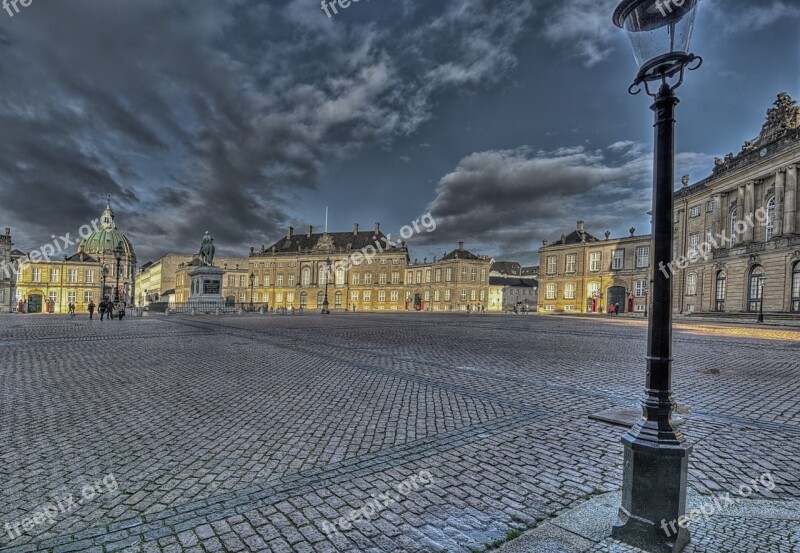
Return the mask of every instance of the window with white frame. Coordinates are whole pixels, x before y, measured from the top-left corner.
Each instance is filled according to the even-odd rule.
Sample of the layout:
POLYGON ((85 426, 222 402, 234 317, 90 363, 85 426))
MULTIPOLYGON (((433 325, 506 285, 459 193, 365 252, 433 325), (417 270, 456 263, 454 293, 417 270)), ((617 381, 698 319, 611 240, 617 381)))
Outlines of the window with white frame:
POLYGON ((649 267, 650 261, 650 246, 642 246, 636 248, 635 257, 636 255, 636 268, 645 268, 649 267))
POLYGON ((640 298, 646 296, 647 292, 647 280, 643 279, 639 279, 641 280, 636 280, 635 285, 635 296, 640 298))
POLYGON ((698 205, 690 207, 690 218, 693 218, 700 217, 701 213, 701 209, 700 205, 698 205))
POLYGON ((565 272, 569 274, 574 274, 577 269, 577 253, 566 254, 565 267, 565 272))
POLYGON ((68 272, 68 282, 71 283, 77 283, 78 279, 78 273, 77 269, 69 269, 68 272))
POLYGON ((451 290, 447 289, 446 291, 445 289, 445 301, 450 301, 452 297, 451 290))
POLYGON ((776 207, 775 200, 774 196, 768 200, 767 205, 767 218, 765 226, 765 241, 769 241, 773 238, 774 234, 775 211, 776 207))
POLYGON ((87 270, 84 270, 84 282, 87 283, 93 283, 94 281, 94 271, 89 269, 85 269, 87 270))
POLYGON ((692 296, 696 295, 697 281, 697 273, 691 273, 687 275, 686 292, 687 295, 692 296))
POLYGON ((461 301, 466 301, 467 297, 467 291, 464 289, 463 288, 460 292, 460 297, 461 301))
POLYGON ((556 299, 556 294, 557 288, 556 284, 552 283, 546 285, 546 295, 545 299, 549 300, 553 300, 556 299))
POLYGON ((384 272, 383 272, 379 274, 379 284, 381 285, 385 285, 387 282, 387 274, 384 272))
POLYGON ((624 264, 625 252, 623 249, 614 250, 612 260, 612 270, 620 270, 624 268, 624 264))
POLYGON ((68 294, 68 302, 71 303, 75 303, 77 298, 77 293, 74 291, 69 291, 68 294))
POLYGON ((382 290, 378 292, 378 301, 381 302, 385 302, 386 300, 386 292, 382 290))
POLYGON ((569 300, 575 300, 575 283, 565 283, 564 286, 564 299, 569 300))
POLYGON ((547 274, 552 275, 556 274, 557 270, 557 256, 547 256, 547 274))
POLYGON ((59 278, 59 273, 58 269, 51 269, 50 272, 50 282, 58 282, 59 278))
POLYGON ((39 268, 33 268, 32 271, 32 281, 35 282, 40 282, 41 280, 41 269, 39 268))
POLYGON ((713 213, 715 209, 715 204, 714 200, 709 200, 706 205, 706 209, 707 213, 713 213))
POLYGON ((693 250, 697 251, 696 250, 699 244, 700 240, 700 234, 698 233, 692 233, 689 237, 689 245, 690 251, 693 250))
POLYGON ((89 303, 93 301, 93 295, 92 291, 85 291, 84 294, 84 303, 88 304, 89 303))
POLYGON ((731 247, 735 247, 737 240, 736 229, 736 225, 738 216, 738 212, 737 208, 732 208, 730 216, 730 224, 729 228, 730 236, 730 241, 731 247))
POLYGON ((602 252, 591 252, 589 260, 590 267, 590 271, 597 272, 601 270, 602 252))

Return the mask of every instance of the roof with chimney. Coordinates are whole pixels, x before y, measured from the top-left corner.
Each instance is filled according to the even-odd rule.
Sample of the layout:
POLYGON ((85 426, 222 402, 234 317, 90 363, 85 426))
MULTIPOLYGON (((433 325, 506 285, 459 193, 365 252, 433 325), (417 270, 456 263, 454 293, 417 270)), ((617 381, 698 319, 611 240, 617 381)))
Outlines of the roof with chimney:
POLYGON ((442 257, 441 261, 458 260, 473 260, 478 261, 488 259, 485 257, 479 256, 470 252, 464 248, 464 243, 460 242, 458 248, 446 254, 442 257))
POLYGON ((361 250, 369 246, 374 248, 379 245, 384 251, 393 251, 402 252, 406 251, 405 244, 392 240, 396 245, 387 244, 388 237, 380 230, 380 225, 376 224, 374 231, 360 231, 356 225, 352 232, 333 232, 313 233, 313 227, 309 227, 307 233, 295 233, 291 227, 285 236, 270 246, 262 248, 259 253, 251 249, 251 256, 284 254, 294 252, 318 253, 337 252, 347 252, 355 250, 361 250))
POLYGON ((574 230, 568 234, 562 234, 561 238, 549 244, 550 246, 570 245, 593 242, 598 242, 598 239, 584 230, 584 221, 578 221, 576 230, 574 230))
POLYGON ((497 273, 501 275, 522 275, 522 268, 521 264, 517 262, 501 261, 496 261, 491 268, 491 272, 497 273))
POLYGON ((490 275, 489 282, 490 286, 518 287, 527 288, 533 288, 538 287, 538 280, 531 278, 507 277, 491 277, 490 275))

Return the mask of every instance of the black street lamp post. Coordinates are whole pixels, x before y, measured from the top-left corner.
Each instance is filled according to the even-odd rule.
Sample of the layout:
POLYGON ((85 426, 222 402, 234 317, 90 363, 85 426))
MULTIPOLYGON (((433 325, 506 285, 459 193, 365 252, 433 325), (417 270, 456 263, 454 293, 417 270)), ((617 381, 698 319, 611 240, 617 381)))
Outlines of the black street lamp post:
POLYGON ((624 454, 622 501, 618 521, 612 531, 614 538, 647 551, 678 553, 691 539, 685 523, 688 460, 692 447, 674 425, 672 414, 675 404, 672 395, 672 288, 670 278, 659 268, 671 262, 673 239, 674 142, 674 109, 679 101, 673 92, 683 83, 685 71, 697 69, 703 60, 688 52, 698 0, 685 0, 679 4, 673 0, 623 0, 614 12, 614 23, 628 32, 640 70, 628 92, 635 95, 643 89, 655 100, 651 107, 655 114, 655 149, 653 203, 654 250, 652 273, 651 303, 648 315, 647 371, 645 396, 642 402, 643 416, 623 438, 624 454), (656 92, 650 90, 651 82, 660 88, 656 92))
POLYGON ((764 299, 764 294, 765 284, 767 277, 765 273, 763 273, 759 276, 760 286, 760 300, 759 302, 760 306, 759 308, 758 323, 764 323, 764 313, 763 309, 764 299))
POLYGON ((110 272, 109 267, 107 264, 101 266, 102 282, 101 300, 105 299, 106 291, 106 283, 109 272, 110 272))
POLYGON ((323 304, 323 308, 321 314, 330 314, 329 306, 328 293, 328 284, 330 276, 330 270, 332 262, 330 258, 327 258, 325 262, 325 273, 324 271, 325 279, 325 294, 323 304))
POLYGON ((249 276, 251 292, 250 297, 250 311, 253 311, 254 305, 254 291, 255 275, 252 271, 249 276))
POLYGON ((122 242, 119 242, 113 251, 116 262, 116 284, 114 294, 114 302, 117 303, 119 302, 119 287, 120 275, 121 263, 124 252, 122 245, 122 242))

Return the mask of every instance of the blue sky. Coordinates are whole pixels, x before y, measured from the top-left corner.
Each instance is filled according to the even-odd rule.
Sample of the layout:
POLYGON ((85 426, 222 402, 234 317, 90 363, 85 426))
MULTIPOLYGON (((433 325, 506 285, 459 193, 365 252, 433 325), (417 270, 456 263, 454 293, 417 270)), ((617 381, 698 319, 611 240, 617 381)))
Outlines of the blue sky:
MULTIPOLYGON (((647 99, 625 93, 636 69, 625 36, 611 24, 614 0, 362 0, 328 19, 316 0, 173 0, 36 2, 11 17, 0 11, 0 227, 11 226, 18 248, 32 249, 97 217, 110 194, 120 227, 133 240, 141 264, 169 251, 195 251, 205 230, 211 230, 222 255, 241 255, 278 239, 289 225, 322 227, 328 205, 330 230, 350 230, 355 221, 367 229, 378 221, 395 236, 401 227, 429 210, 437 219, 437 231, 411 239, 412 257, 439 255, 463 240, 473 252, 535 264, 541 240, 554 240, 583 218, 590 233, 625 235, 631 225, 645 233, 649 227, 652 121, 647 99)), ((710 174, 713 158, 734 151, 759 133, 766 111, 781 90, 800 97, 800 5, 789 1, 702 0, 692 50, 706 58, 702 69, 690 75, 679 93, 677 177, 688 172, 694 182, 710 174)))

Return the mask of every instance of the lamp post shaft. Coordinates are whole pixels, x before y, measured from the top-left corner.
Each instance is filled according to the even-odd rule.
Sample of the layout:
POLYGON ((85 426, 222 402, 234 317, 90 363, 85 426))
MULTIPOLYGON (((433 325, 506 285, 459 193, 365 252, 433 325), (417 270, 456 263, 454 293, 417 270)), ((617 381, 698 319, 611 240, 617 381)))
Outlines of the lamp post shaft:
POLYGON ((690 539, 688 530, 677 523, 685 515, 688 459, 692 449, 672 422, 672 413, 675 406, 671 392, 672 369, 672 286, 669 272, 666 268, 672 257, 673 231, 674 135, 674 110, 679 101, 670 87, 664 84, 651 107, 655 114, 655 149, 653 197, 654 227, 652 285, 648 318, 647 372, 645 396, 642 401, 643 416, 623 438, 624 458, 622 501, 617 525, 612 530, 616 539, 652 552, 676 553, 682 550, 690 539))

